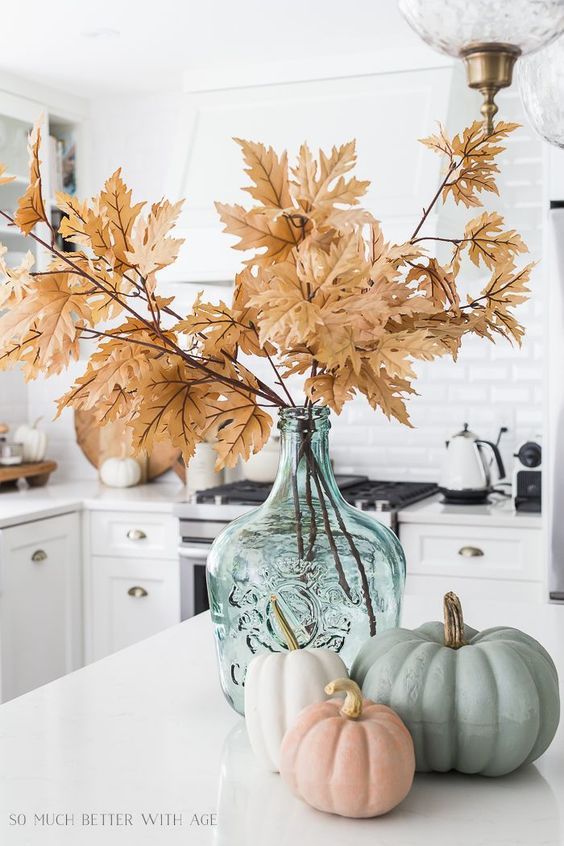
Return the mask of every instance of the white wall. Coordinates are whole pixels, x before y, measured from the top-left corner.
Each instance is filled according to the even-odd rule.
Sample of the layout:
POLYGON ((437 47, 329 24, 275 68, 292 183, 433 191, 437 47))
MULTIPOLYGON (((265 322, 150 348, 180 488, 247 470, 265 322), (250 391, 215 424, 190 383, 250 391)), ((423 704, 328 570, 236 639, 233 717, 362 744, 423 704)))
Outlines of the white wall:
POLYGON ((28 399, 26 386, 21 373, 17 370, 13 370, 6 372, 0 373, 0 422, 8 424, 12 430, 20 423, 28 420, 28 399))
MULTIPOLYGON (((368 473, 375 478, 435 479, 438 475, 444 440, 466 421, 483 437, 493 439, 501 424, 509 428, 502 450, 509 466, 515 443, 542 430, 543 333, 542 320, 543 275, 541 267, 535 271, 532 300, 519 311, 528 331, 522 349, 515 349, 502 340, 495 346, 478 339, 467 339, 457 364, 447 359, 419 366, 420 378, 416 386, 420 395, 409 403, 415 429, 409 430, 388 421, 359 400, 349 404, 339 419, 334 419, 332 436, 333 454, 339 470, 368 473)), ((139 197, 154 200, 169 191, 173 153, 182 148, 183 102, 181 95, 153 95, 149 97, 107 98, 92 103, 91 191, 118 166, 124 163, 124 175, 139 197)), ((502 159, 501 198, 492 203, 506 214, 508 225, 518 229, 528 243, 534 258, 540 258, 543 216, 541 144, 526 127, 516 133, 502 159)), ((61 463, 60 477, 95 475, 73 442, 72 415, 66 411, 61 422, 51 425, 52 456, 61 463)), ((65 391, 64 377, 53 383, 38 382, 29 387, 29 416, 50 415, 52 398, 65 391)), ((517 93, 512 91, 499 97, 502 118, 524 121, 517 93)), ((183 301, 190 302, 198 285, 183 289, 183 301)))

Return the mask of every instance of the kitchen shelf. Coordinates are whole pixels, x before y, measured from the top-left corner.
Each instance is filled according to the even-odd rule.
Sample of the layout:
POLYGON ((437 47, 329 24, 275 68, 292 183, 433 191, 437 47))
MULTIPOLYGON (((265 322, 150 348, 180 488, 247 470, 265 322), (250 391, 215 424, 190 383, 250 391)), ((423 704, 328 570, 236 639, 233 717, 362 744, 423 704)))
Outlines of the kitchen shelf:
POLYGON ((27 236, 20 231, 17 227, 5 225, 0 225, 0 234, 3 236, 8 236, 20 238, 26 238, 27 236))

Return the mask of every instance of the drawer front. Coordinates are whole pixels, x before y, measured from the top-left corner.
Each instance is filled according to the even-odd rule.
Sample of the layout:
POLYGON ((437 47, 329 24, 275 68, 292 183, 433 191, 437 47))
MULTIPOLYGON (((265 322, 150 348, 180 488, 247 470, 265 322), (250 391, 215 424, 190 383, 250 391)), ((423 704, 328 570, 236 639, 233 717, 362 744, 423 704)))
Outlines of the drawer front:
POLYGON ((92 627, 93 658, 96 660, 144 639, 180 621, 180 592, 179 563, 171 560, 137 561, 108 557, 94 557, 91 562, 92 568, 92 598, 93 602, 92 627))
POLYGON ((161 514, 154 515, 146 512, 115 512, 97 511, 91 513, 91 550, 94 555, 117 555, 137 558, 176 557, 179 539, 178 520, 171 515, 161 514))
POLYGON ((404 524, 400 528, 400 540, 405 551, 408 574, 461 576, 467 578, 542 580, 542 532, 534 529, 503 529, 492 527, 404 524))

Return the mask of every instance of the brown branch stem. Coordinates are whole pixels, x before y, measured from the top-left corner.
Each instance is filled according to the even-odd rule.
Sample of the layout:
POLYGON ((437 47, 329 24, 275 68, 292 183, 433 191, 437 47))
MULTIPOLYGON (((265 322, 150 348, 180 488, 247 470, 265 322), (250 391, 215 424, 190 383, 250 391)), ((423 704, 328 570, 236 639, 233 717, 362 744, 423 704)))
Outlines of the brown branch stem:
MULTIPOLYGON (((159 326, 146 319, 126 303, 122 301, 117 293, 109 289, 98 279, 81 268, 70 259, 35 233, 30 232, 29 236, 72 269, 74 273, 88 280, 100 291, 116 302, 126 311, 138 320, 152 332, 156 332, 163 342, 175 354, 191 366, 200 369, 214 379, 226 385, 240 393, 244 391, 271 401, 276 397, 276 402, 278 406, 284 407, 285 403, 271 391, 265 392, 250 385, 245 384, 217 372, 203 364, 180 348, 175 342, 168 338, 159 326)), ((0 209, 0 215, 13 224, 15 220, 8 213, 0 209)), ((133 342, 129 338, 127 342, 133 342)))

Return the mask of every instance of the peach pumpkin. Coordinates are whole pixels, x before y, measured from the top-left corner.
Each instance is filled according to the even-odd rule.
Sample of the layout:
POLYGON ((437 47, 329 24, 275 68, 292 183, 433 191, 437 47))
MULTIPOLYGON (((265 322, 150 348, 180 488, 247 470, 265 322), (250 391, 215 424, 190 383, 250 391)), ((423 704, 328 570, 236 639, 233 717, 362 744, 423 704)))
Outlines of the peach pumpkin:
POLYGON ((358 684, 348 679, 339 679, 327 685, 324 692, 331 694, 344 691, 346 695, 344 705, 341 699, 333 699, 308 706, 300 714, 282 740, 280 774, 294 794, 316 809, 348 817, 362 818, 378 816, 389 811, 402 801, 410 790, 415 770, 414 745, 410 734, 398 715, 388 707, 364 700, 358 684))

